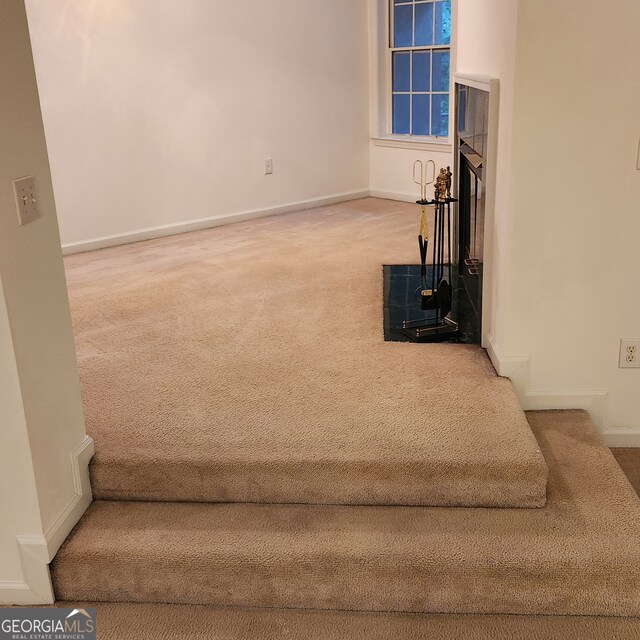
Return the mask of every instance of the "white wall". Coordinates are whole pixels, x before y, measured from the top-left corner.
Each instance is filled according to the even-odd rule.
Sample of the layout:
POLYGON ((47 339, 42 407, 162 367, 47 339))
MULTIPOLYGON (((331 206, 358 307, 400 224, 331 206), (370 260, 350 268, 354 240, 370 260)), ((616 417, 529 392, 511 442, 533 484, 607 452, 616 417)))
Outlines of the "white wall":
POLYGON ((494 320, 491 356, 500 372, 513 378, 525 408, 588 408, 611 445, 640 445, 640 370, 618 370, 619 338, 640 336, 640 299, 635 293, 640 283, 639 219, 640 172, 635 170, 639 131, 640 78, 636 68, 640 50, 636 27, 640 24, 640 4, 633 0, 620 0, 613 12, 603 12, 600 3, 571 0, 560 3, 549 0, 458 0, 458 71, 496 76, 500 79, 500 116, 495 237, 494 320))
POLYGON ((511 258, 509 268, 510 289, 508 321, 502 342, 506 353, 530 355, 528 387, 548 404, 555 400, 544 395, 560 394, 562 401, 590 406, 599 413, 602 426, 611 431, 610 444, 640 444, 640 370, 618 370, 619 337, 640 337, 640 172, 636 168, 640 122, 640 76, 638 72, 640 5, 636 0, 619 0, 612 11, 603 11, 600 2, 579 0, 528 0, 519 4, 517 51, 517 76, 514 109, 511 258), (635 439, 614 432, 618 429, 635 429, 635 439))
POLYGON ((369 174, 367 0, 245 0, 239 3, 220 0, 110 0, 59 3, 48 0, 28 0, 27 4, 63 243, 67 244, 200 219, 258 210, 368 190, 369 174), (274 175, 264 176, 264 158, 273 157, 274 175))
MULTIPOLYGON (((385 117, 383 72, 388 44, 388 26, 386 20, 388 0, 368 0, 369 22, 369 71, 370 129, 371 140, 370 147, 370 170, 369 183, 372 196, 388 198, 412 202, 420 197, 420 187, 413 182, 412 175, 414 162, 419 159, 423 161, 433 160, 438 168, 452 165, 452 145, 448 143, 409 143, 398 140, 376 140, 388 136, 384 121, 385 117)), ((452 22, 452 70, 455 60, 455 16, 452 22)))
POLYGON ((52 597, 46 564, 91 499, 86 467, 91 451, 91 440, 86 438, 73 340, 53 194, 23 0, 7 0, 0 4, 0 86, 4 87, 0 106, 0 301, 0 449, 2 453, 0 510, 0 602, 43 602, 52 597), (41 219, 26 225, 18 226, 12 182, 16 178, 34 174, 41 219))
MULTIPOLYGON (((371 195, 378 197, 415 202, 420 196, 420 187, 413 182, 413 166, 415 161, 419 159, 423 161, 434 160, 437 169, 447 166, 452 166, 452 154, 449 150, 440 152, 417 149, 382 146, 372 142, 371 147, 371 195)), ((428 195, 432 195, 431 190, 428 195)))

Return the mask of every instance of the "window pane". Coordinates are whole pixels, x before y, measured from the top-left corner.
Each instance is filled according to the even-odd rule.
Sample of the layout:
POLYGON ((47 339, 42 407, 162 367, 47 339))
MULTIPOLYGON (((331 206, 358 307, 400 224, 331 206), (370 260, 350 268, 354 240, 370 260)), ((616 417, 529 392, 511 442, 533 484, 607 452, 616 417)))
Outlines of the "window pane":
POLYGON ((412 119, 412 135, 429 135, 429 95, 423 95, 419 94, 412 96, 412 104, 413 108, 412 119))
POLYGON ((449 81, 450 51, 433 51, 433 64, 432 91, 449 91, 449 81))
POLYGON ((416 92, 430 91, 430 58, 431 54, 428 52, 413 52, 412 90, 416 92))
POLYGON ((447 136, 448 132, 449 99, 449 95, 434 95, 432 97, 431 122, 431 135, 436 136, 447 136))
POLYGON ((394 0, 394 4, 404 4, 413 2, 413 0, 394 0))
POLYGON ((410 96, 403 94, 395 94, 393 97, 393 134, 409 134, 410 112, 410 96))
POLYGON ((450 0, 444 0, 444 1, 436 3, 435 14, 435 44, 450 44, 451 26, 451 11, 450 0))
POLYGON ((416 46, 427 45, 433 44, 433 19, 434 13, 433 2, 429 2, 427 3, 417 4, 415 7, 415 40, 414 42, 416 46))
POLYGON ((410 92, 410 54, 395 52, 393 55, 393 92, 410 92))
POLYGON ((394 47, 412 47, 413 10, 413 5, 399 5, 394 8, 394 47))

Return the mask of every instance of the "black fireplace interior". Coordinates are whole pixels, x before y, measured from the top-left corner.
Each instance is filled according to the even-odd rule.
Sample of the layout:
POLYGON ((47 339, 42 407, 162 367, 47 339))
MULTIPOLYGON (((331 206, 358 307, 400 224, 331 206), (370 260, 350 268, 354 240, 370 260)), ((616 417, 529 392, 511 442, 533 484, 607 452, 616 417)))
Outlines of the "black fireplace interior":
POLYGON ((481 334, 483 272, 484 261, 483 256, 485 209, 485 170, 487 150, 488 116, 489 94, 485 91, 464 85, 456 84, 456 103, 457 107, 455 148, 458 154, 456 175, 458 195, 457 238, 458 242, 457 271, 459 275, 461 288, 465 295, 464 299, 458 301, 460 307, 465 306, 478 341, 481 334))

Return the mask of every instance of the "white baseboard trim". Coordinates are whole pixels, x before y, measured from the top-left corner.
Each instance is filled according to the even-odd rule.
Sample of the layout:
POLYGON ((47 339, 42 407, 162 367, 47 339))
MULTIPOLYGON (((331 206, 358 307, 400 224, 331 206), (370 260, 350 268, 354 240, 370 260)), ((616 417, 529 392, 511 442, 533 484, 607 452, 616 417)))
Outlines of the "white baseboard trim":
POLYGON ((565 389, 567 390, 548 391, 526 390, 521 400, 524 410, 573 409, 579 409, 586 410, 602 435, 606 432, 606 417, 608 392, 604 389, 565 389))
POLYGON ((382 191, 378 190, 371 190, 369 193, 371 197, 390 200, 405 202, 415 203, 419 196, 415 194, 407 194, 395 192, 382 191))
POLYGON ((24 581, 0 581, 0 603, 7 605, 40 605, 51 604, 55 601, 48 565, 48 554, 46 542, 43 536, 17 536, 17 544, 24 581))
POLYGON ((52 604, 55 600, 48 566, 59 548, 92 501, 88 464, 94 453, 93 439, 86 435, 81 444, 70 454, 74 486, 74 494, 63 511, 42 535, 17 535, 17 546, 21 564, 23 581, 0 581, 0 603, 10 605, 37 605, 52 604))
POLYGON ((0 582, 0 604, 4 606, 35 604, 32 600, 33 594, 29 585, 23 581, 11 581, 5 580, 0 582))
POLYGON ((75 242, 62 244, 63 255, 67 255, 168 236, 265 217, 309 209, 362 198, 369 197, 370 193, 368 189, 359 190, 329 195, 261 209, 257 209, 223 215, 215 216, 146 228, 134 231, 75 242))
POLYGON ((488 342, 485 348, 498 375, 510 378, 524 411, 558 409, 582 409, 588 411, 607 445, 611 447, 640 447, 640 429, 626 429, 609 427, 607 417, 608 389, 582 389, 538 390, 529 388, 529 370, 530 358, 526 356, 505 356, 499 347, 493 335, 489 335, 488 342))
POLYGON ((488 342, 486 349, 490 359, 496 371, 499 376, 511 378, 519 372, 524 366, 528 365, 529 360, 529 356, 505 356, 495 340, 494 336, 491 333, 488 338, 488 342))
POLYGON ((623 447, 636 448, 640 447, 640 429, 621 429, 611 428, 605 430, 602 435, 606 443, 610 447, 623 447))
POLYGON ((48 561, 51 561, 66 538, 92 501, 92 495, 88 467, 90 461, 95 452, 94 442, 91 437, 86 436, 81 444, 70 454, 74 485, 74 494, 65 508, 55 521, 49 526, 44 535, 47 547, 48 561))

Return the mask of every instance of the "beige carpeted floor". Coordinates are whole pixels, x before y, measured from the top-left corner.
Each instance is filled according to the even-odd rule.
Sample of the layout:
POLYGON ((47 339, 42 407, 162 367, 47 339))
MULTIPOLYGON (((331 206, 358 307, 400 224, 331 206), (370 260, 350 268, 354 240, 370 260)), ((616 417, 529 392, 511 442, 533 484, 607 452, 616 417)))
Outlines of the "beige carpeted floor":
POLYGON ((527 414, 550 467, 547 505, 540 509, 481 509, 414 507, 96 502, 56 556, 51 570, 56 593, 63 600, 139 601, 239 606, 446 613, 500 613, 640 616, 640 501, 587 415, 579 410, 527 414))
POLYGON ((95 606, 97 610, 97 627, 99 640, 382 640, 637 640, 640 636, 640 618, 634 618, 514 616, 374 614, 344 612, 247 609, 218 609, 197 606, 75 603, 62 603, 58 606, 95 606))
POLYGON ((547 468, 508 379, 497 378, 484 352, 474 346, 389 343, 382 339, 382 264, 416 262, 418 207, 369 198, 328 207, 68 257, 66 263, 88 433, 95 439, 97 453, 91 468, 94 493, 97 498, 203 501, 450 505, 541 507, 545 501, 547 468))
MULTIPOLYGON (((584 411, 529 412, 530 428, 508 381, 497 378, 483 352, 472 346, 383 343, 381 328, 381 264, 415 261, 416 207, 371 199, 66 258, 88 428, 98 449, 91 480, 98 497, 126 500, 97 500, 59 551, 51 567, 56 596, 70 602, 98 601, 98 637, 104 640, 287 638, 395 638, 581 640, 640 637, 640 501, 584 411), (493 505, 506 508, 462 508, 450 505, 493 505), (375 504, 447 506, 381 506, 375 504)), ((615 452, 629 474, 634 455, 615 452)))

